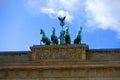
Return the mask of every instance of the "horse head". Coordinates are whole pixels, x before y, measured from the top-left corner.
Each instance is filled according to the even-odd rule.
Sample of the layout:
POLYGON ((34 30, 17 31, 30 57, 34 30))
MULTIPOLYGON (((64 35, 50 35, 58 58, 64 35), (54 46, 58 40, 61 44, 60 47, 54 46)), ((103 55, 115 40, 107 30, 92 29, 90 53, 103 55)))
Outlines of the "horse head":
POLYGON ((68 25, 65 30, 66 31, 68 32, 69 29, 68 25))
POLYGON ((52 27, 52 31, 54 34, 55 30, 55 29, 56 28, 52 27))
POLYGON ((80 27, 78 31, 78 33, 79 35, 82 31, 82 27, 80 27))
POLYGON ((40 34, 44 34, 44 30, 42 29, 40 29, 40 34))

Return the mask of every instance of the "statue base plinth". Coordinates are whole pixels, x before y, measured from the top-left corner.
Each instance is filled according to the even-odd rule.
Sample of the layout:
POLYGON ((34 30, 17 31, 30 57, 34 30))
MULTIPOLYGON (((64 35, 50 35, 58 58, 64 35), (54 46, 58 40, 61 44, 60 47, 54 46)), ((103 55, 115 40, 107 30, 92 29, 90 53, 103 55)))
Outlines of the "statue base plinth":
POLYGON ((62 61, 70 61, 74 60, 72 61, 77 60, 77 61, 80 60, 86 60, 86 51, 88 50, 88 46, 86 44, 82 44, 76 45, 78 44, 75 44, 71 45, 33 45, 35 46, 31 47, 32 55, 32 60, 35 61, 33 60, 37 61, 41 60, 39 61, 51 61, 49 60, 55 61, 53 60, 57 61, 55 60, 62 61))

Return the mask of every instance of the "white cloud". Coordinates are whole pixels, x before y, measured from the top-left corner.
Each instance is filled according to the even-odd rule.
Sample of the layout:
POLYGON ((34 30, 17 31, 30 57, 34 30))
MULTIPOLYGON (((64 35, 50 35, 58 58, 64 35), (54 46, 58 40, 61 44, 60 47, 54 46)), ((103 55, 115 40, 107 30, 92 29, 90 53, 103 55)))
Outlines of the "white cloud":
POLYGON ((73 16, 69 14, 69 12, 61 10, 59 10, 57 14, 59 16, 66 16, 66 21, 71 22, 73 18, 73 16))
POLYGON ((53 18, 56 18, 56 16, 67 16, 66 21, 71 22, 73 21, 71 20, 76 20, 76 19, 73 19, 77 17, 77 20, 77 21, 81 21, 81 15, 85 20, 87 22, 83 24, 88 24, 85 26, 88 26, 92 28, 97 28, 106 29, 104 30, 108 29, 112 30, 118 33, 120 37, 120 26, 119 28, 120 22, 119 24, 120 20, 120 0, 83 0, 85 1, 81 0, 28 0, 29 4, 29 5, 38 11, 46 14, 53 18))
POLYGON ((111 0, 86 0, 86 5, 87 21, 87 25, 90 26, 98 28, 107 29, 113 30, 114 31, 118 33, 119 35, 120 33, 120 26, 118 25, 120 25, 119 21, 120 23, 120 9, 119 5, 120 7, 119 3, 120 5, 120 0, 113 0, 115 1, 111 0))
POLYGON ((66 21, 71 22, 71 21, 73 18, 73 16, 69 14, 69 12, 62 10, 60 10, 56 11, 51 8, 47 8, 43 7, 41 8, 41 12, 48 14, 50 17, 54 17, 61 16, 62 17, 63 16, 67 16, 66 19, 66 21))
POLYGON ((36 0, 32 1, 34 0, 28 0, 28 4, 33 8, 34 8, 39 11, 43 13, 47 14, 51 17, 54 18, 55 17, 56 19, 56 16, 66 16, 66 21, 71 22, 72 22, 73 18, 74 20, 74 15, 73 15, 75 10, 77 9, 76 6, 77 5, 78 5, 79 0, 43 0, 45 1, 41 0, 43 1, 36 0))

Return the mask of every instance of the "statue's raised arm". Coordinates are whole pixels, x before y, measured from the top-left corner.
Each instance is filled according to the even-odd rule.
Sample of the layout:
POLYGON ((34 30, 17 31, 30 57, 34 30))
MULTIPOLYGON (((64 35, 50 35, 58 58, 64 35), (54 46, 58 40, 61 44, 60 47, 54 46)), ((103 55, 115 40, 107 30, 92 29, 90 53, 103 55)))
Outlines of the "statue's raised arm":
POLYGON ((60 38, 59 36, 60 40, 60 44, 65 44, 65 39, 64 34, 65 36, 65 31, 63 29, 64 24, 65 25, 64 21, 65 21, 66 16, 62 17, 58 17, 58 18, 60 22, 60 26, 62 27, 62 29, 60 33, 60 38))

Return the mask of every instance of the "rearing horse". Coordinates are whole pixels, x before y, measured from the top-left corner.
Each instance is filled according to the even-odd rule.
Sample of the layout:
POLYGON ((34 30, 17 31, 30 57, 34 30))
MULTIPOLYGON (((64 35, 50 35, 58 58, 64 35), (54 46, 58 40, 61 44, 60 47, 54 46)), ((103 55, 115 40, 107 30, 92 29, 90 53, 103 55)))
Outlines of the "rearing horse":
POLYGON ((64 34, 65 40, 65 44, 70 44, 71 43, 71 39, 69 33, 68 29, 69 31, 69 27, 67 26, 65 30, 65 36, 64 34))
POLYGON ((82 40, 81 36, 82 28, 81 26, 80 29, 79 29, 77 34, 74 40, 74 44, 81 44, 81 38, 82 40))
POLYGON ((51 40, 53 45, 59 44, 58 43, 58 39, 56 35, 55 34, 55 28, 53 26, 52 31, 51 40))
POLYGON ((43 29, 40 29, 40 33, 42 36, 41 42, 42 41, 44 43, 46 44, 44 45, 50 45, 50 39, 48 37, 47 38, 43 29))

